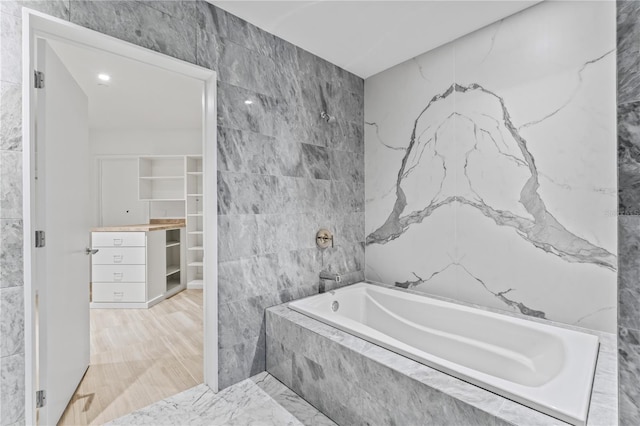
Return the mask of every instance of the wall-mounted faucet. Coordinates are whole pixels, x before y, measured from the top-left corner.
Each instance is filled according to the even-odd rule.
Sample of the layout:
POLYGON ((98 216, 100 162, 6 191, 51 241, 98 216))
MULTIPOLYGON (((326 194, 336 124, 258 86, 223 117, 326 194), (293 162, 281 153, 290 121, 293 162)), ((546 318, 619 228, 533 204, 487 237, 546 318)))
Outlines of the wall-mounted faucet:
POLYGON ((342 278, 340 274, 330 272, 326 270, 322 270, 319 275, 320 280, 328 280, 337 282, 341 282, 342 278))
POLYGON ((319 274, 319 293, 325 293, 328 284, 330 289, 337 287, 334 283, 341 283, 342 279, 341 275, 327 271, 328 270, 322 270, 319 274))

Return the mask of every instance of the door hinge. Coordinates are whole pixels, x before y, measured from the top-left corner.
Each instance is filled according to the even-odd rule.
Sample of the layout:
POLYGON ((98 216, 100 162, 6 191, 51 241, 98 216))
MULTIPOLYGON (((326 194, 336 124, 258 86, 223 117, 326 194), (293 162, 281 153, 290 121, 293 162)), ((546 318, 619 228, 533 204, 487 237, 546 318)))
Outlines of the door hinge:
POLYGON ((40 248, 45 247, 46 242, 45 237, 45 231, 37 230, 39 231, 35 231, 35 246, 36 248, 40 248))
POLYGON ((39 71, 34 71, 34 86, 39 89, 44 88, 44 73, 39 71))
POLYGON ((45 406, 46 404, 46 391, 44 390, 40 390, 36 391, 36 408, 41 408, 45 406))

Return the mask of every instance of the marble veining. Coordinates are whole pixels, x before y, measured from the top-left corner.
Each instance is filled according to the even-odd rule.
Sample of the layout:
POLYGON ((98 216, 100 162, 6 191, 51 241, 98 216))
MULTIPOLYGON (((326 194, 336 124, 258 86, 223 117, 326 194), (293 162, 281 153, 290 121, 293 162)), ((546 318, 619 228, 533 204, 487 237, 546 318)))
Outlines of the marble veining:
POLYGON ((640 191, 640 102, 631 102, 618 106, 618 167, 619 173, 618 206, 620 215, 640 215, 640 197, 638 194, 640 191))
POLYGON ((624 426, 638 424, 640 421, 640 407, 638 403, 640 400, 640 392, 637 384, 637 380, 640 374, 640 338, 640 333, 636 330, 620 327, 618 331, 618 360, 619 372, 620 424, 624 426))
POLYGON ((8 219, 0 219, 0 288, 13 287, 21 287, 24 281, 23 274, 23 248, 22 239, 23 233, 22 220, 8 219))
POLYGON ((4 357, 24 353, 24 316, 22 313, 24 309, 24 287, 0 288, 0 356, 4 357))
POLYGON ((206 385, 200 385, 193 388, 110 422, 109 425, 173 425, 177 424, 210 425, 307 425, 330 426, 335 424, 269 374, 263 372, 217 393, 212 392, 206 385))
POLYGON ((0 401, 2 420, 2 424, 10 425, 19 424, 24 424, 25 412, 25 383, 24 376, 25 372, 24 353, 17 354, 0 358, 0 401))
POLYGON ((638 49, 638 41, 640 37, 640 24, 637 19, 640 12, 640 4, 635 1, 620 0, 622 1, 616 1, 617 9, 617 60, 618 104, 633 102, 640 100, 640 75, 637 71, 640 64, 640 57, 638 49))
MULTIPOLYGON (((615 331, 615 283, 617 267, 615 220, 615 161, 612 155, 616 129, 613 107, 615 48, 613 26, 614 6, 593 3, 576 5, 540 4, 370 78, 365 87, 366 99, 376 99, 365 105, 366 237, 366 279, 496 308, 611 332, 615 331), (591 40, 575 49, 573 36, 591 40), (590 301, 575 296, 584 291, 593 296, 590 301), (540 19, 549 22, 544 32, 537 25, 540 19), (554 33, 554 49, 544 40, 554 33)), ((636 132, 630 119, 629 131, 636 132)))
POLYGON ((196 29, 193 23, 194 17, 179 19, 156 8, 150 6, 151 2, 125 1, 87 1, 73 0, 70 10, 70 21, 77 24, 130 42, 152 50, 190 62, 195 64, 196 29))
POLYGON ((618 423, 622 426, 640 424, 640 394, 637 389, 638 369, 640 365, 640 352, 638 348, 640 324, 640 289, 638 277, 640 273, 640 265, 638 261, 638 252, 640 245, 640 199, 637 194, 640 187, 640 133, 638 129, 640 125, 640 74, 638 68, 640 61, 640 3, 631 1, 617 1, 617 30, 618 48, 617 63, 618 85, 618 170, 619 212, 618 223, 620 259, 618 281, 618 327, 619 405, 620 415, 618 423))
POLYGON ((0 150, 5 150, 9 151, 16 150, 21 150, 22 143, 21 108, 22 104, 21 95, 21 86, 18 84, 0 81, 0 94, 2 101, 0 104, 0 150))

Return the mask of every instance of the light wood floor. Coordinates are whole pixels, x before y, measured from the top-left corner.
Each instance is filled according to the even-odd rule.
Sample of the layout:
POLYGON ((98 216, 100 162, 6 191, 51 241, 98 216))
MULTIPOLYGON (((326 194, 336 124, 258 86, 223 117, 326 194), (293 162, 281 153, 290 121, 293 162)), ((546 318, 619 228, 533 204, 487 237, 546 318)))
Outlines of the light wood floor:
POLYGON ((59 425, 77 425, 102 424, 192 387, 203 382, 203 333, 202 290, 186 290, 148 309, 91 309, 91 362, 89 368, 60 421, 59 425))

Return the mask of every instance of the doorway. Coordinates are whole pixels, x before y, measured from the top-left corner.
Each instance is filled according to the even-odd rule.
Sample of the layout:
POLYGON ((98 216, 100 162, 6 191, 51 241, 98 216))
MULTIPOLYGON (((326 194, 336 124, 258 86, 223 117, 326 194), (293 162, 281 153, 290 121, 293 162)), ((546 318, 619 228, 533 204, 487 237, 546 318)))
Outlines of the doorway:
MULTIPOLYGON (((60 407, 72 398, 88 364, 89 330, 89 277, 80 270, 92 271, 92 306, 106 315, 92 315, 91 327, 107 324, 122 325, 139 314, 152 321, 145 323, 151 336, 165 342, 178 361, 165 360, 167 369, 176 366, 194 376, 201 375, 205 383, 217 392, 217 201, 215 196, 216 180, 216 152, 215 73, 81 27, 25 9, 23 47, 25 65, 23 70, 24 166, 26 345, 26 423, 56 423, 62 414, 60 407), (133 143, 123 144, 131 151, 97 155, 87 162, 81 142, 84 137, 82 114, 76 112, 90 104, 71 72, 65 77, 64 47, 83 50, 89 55, 107 55, 173 75, 177 79, 197 81, 201 88, 197 119, 201 124, 199 140, 200 152, 188 151, 176 152, 159 143, 146 152, 133 143), (121 264, 123 257, 89 231, 127 219, 130 212, 133 223, 144 217, 150 225, 162 223, 164 227, 136 233, 146 236, 143 243, 127 234, 122 238, 109 234, 115 245, 130 254, 138 260, 122 270, 143 271, 142 278, 122 279, 123 272, 113 272, 114 280, 97 279, 106 269, 96 258, 104 259, 105 253, 121 264), (201 344, 204 365, 195 366, 183 352, 198 343, 186 336, 180 341, 178 327, 175 334, 166 334, 169 316, 179 325, 181 308, 187 312, 199 303, 203 304, 201 344), (101 200, 113 200, 113 179, 101 186, 102 165, 106 176, 118 176, 130 196, 135 185, 139 202, 147 203, 142 207, 133 201, 115 207, 102 205, 101 200), (163 262, 161 287, 157 292, 150 283, 156 263, 150 261, 153 250, 163 262), (114 173, 114 161, 129 165, 120 169, 121 174, 114 173), (139 175, 127 178, 126 170, 132 173, 134 160, 139 175), (175 225, 180 215, 185 226, 175 225), (176 171, 181 164, 182 178, 176 171), (78 235, 74 241, 68 235, 78 235), (94 170, 83 175, 85 169, 94 170)), ((89 405, 96 394, 75 392, 76 401, 89 405)), ((163 112, 154 105, 147 108, 150 118, 163 112)), ((151 350, 148 344, 129 350, 133 354, 151 350)), ((166 85, 149 85, 157 91, 167 91, 166 85)), ((101 117, 106 122, 118 114, 112 112, 101 117)), ((161 384, 152 382, 151 387, 167 388, 161 384)), ((135 322, 122 329, 135 329, 135 322)), ((197 324, 197 317, 189 319, 197 324)))

